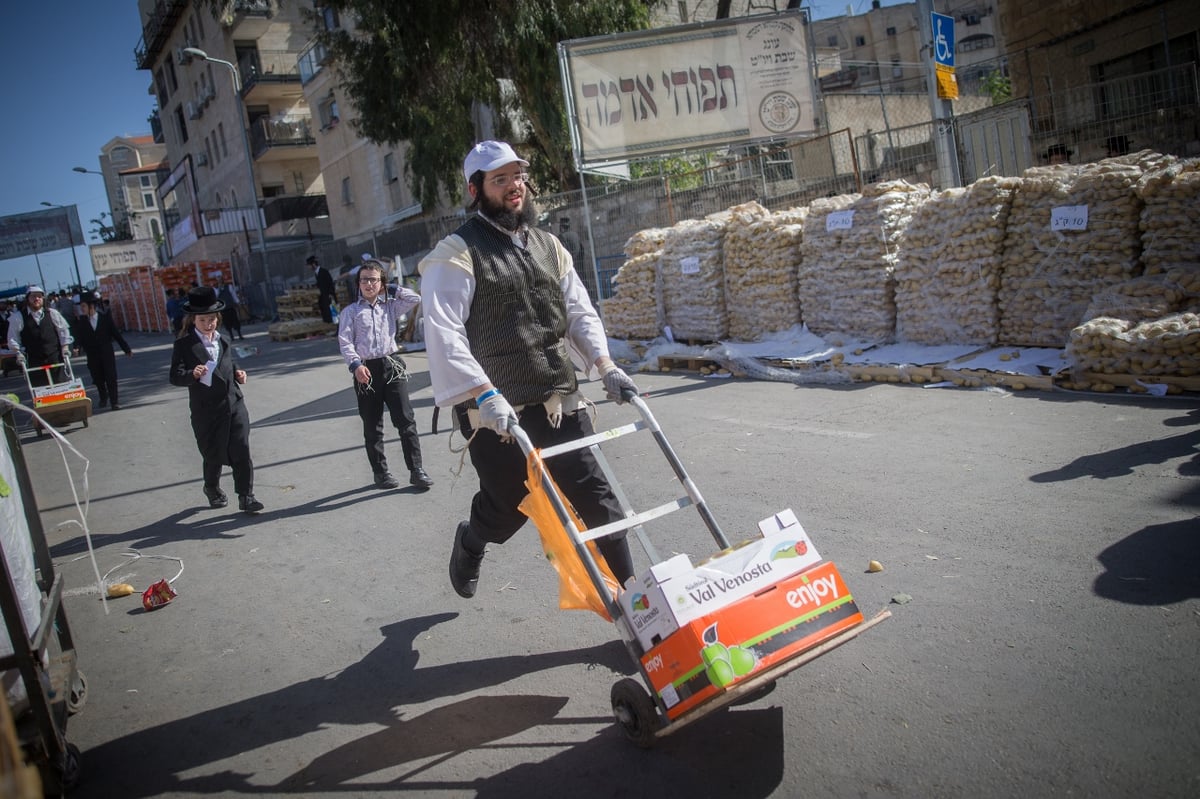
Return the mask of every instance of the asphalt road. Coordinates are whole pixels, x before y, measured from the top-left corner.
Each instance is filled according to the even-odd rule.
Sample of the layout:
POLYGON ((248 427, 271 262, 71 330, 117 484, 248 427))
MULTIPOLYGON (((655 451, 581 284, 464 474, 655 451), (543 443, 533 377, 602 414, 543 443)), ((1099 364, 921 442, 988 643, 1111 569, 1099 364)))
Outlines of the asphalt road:
MULTIPOLYGON (((88 525, 98 572, 141 588, 179 571, 176 601, 149 614, 131 597, 101 603, 58 446, 27 431, 22 439, 56 564, 68 581, 66 605, 88 687, 85 707, 68 723, 67 738, 83 750, 79 797, 291 795, 445 797, 905 797, 1200 796, 1200 404, 1195 396, 1163 399, 882 385, 806 386, 659 372, 637 377, 655 414, 731 539, 746 537, 759 519, 790 506, 827 559, 837 562, 865 614, 890 606, 894 617, 788 676, 763 700, 711 714, 646 752, 629 745, 611 721, 609 688, 634 668, 611 625, 587 612, 557 610, 555 573, 540 555, 532 526, 488 555, 475 600, 454 595, 445 573, 452 533, 473 495, 473 472, 450 447, 462 439, 429 432, 432 403, 423 353, 409 356, 427 469, 438 482, 429 493, 373 489, 350 386, 332 340, 269 343, 260 325, 247 342, 261 351, 245 361, 261 517, 206 508, 184 391, 168 385, 169 340, 133 335, 134 359, 120 358, 123 411, 103 411, 65 436, 87 459, 88 525)), ((639 508, 680 493, 651 439, 634 435, 605 450, 639 508)), ((661 551, 711 555, 712 539, 691 509, 649 527, 661 551)), ((632 419, 629 409, 600 402, 600 426, 632 419)), ((398 474, 403 461, 393 432, 387 449, 398 474)), ((82 463, 67 457, 82 492, 82 463)), ((0 390, 24 390, 13 375, 0 390)))

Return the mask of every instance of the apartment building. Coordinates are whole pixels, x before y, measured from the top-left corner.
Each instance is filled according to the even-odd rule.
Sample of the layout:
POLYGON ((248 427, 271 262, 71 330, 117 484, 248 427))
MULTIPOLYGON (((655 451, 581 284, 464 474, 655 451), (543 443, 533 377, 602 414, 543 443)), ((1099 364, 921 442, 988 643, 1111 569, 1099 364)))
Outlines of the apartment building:
POLYGON ((250 254, 329 236, 325 193, 311 112, 302 90, 297 58, 309 35, 297 3, 268 0, 228 0, 214 18, 210 6, 182 0, 138 0, 144 33, 135 51, 137 67, 151 73, 151 94, 156 95, 169 172, 157 186, 157 201, 164 210, 165 239, 170 258, 175 261, 233 260, 245 269, 240 279, 249 282, 267 274, 252 274, 250 254))
MULTIPOLYGON (((313 113, 314 132, 318 155, 328 192, 327 203, 333 236, 356 250, 374 250, 374 234, 423 212, 422 205, 413 196, 404 174, 408 148, 403 143, 397 146, 377 145, 359 136, 353 124, 357 111, 338 83, 324 47, 314 39, 306 44, 299 56, 299 74, 304 96, 313 113)), ((319 8, 319 24, 327 30, 343 29, 354 33, 355 19, 341 19, 335 10, 319 8)))
POLYGON ((101 147, 99 158, 100 172, 104 182, 110 210, 110 225, 113 230, 113 238, 142 239, 156 240, 163 237, 164 229, 156 194, 160 171, 165 168, 166 146, 151 135, 113 137, 101 147))

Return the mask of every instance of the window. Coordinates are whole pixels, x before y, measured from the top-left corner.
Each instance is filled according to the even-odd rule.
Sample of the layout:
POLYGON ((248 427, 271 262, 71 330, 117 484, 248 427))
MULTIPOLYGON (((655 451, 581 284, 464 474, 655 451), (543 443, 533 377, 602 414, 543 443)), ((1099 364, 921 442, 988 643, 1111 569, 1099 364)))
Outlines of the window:
POLYGON ((318 106, 318 112, 322 130, 326 130, 335 127, 339 123, 340 119, 337 101, 331 93, 327 98, 321 101, 318 106))
POLYGON ((322 22, 326 31, 333 31, 339 29, 339 21, 336 9, 328 7, 322 7, 319 11, 322 22))
POLYGON ((204 139, 206 160, 211 169, 214 162, 212 148, 210 142, 209 136, 206 135, 204 139))
POLYGON ((384 158, 384 166, 385 178, 389 183, 397 181, 399 176, 396 171, 394 153, 388 152, 384 158))
POLYGON ((897 30, 894 26, 886 28, 886 35, 890 37, 896 36, 897 30))
POLYGON ((979 25, 981 22, 981 15, 977 13, 965 13, 963 16, 963 21, 969 26, 979 25))
POLYGON ((155 71, 155 86, 160 107, 165 107, 169 98, 167 86, 164 76, 164 71, 162 65, 155 71))
POLYGON ((342 179, 341 184, 341 196, 343 205, 348 205, 353 204, 353 199, 350 178, 347 176, 342 179))
POLYGON ((161 227, 157 218, 151 217, 149 221, 152 238, 156 241, 160 240, 162 237, 161 227))
POLYGON ((963 53, 990 48, 995 46, 995 40, 993 36, 986 34, 977 34, 965 38, 961 40, 956 48, 958 52, 963 53))
POLYGON ((903 70, 898 56, 893 56, 892 63, 892 78, 899 78, 903 77, 903 70))
POLYGON ((153 191, 142 192, 142 207, 145 209, 151 209, 155 208, 155 195, 153 191))
POLYGON ((174 114, 176 122, 177 134, 181 142, 187 142, 189 137, 182 103, 175 107, 174 114))
POLYGON ((856 47, 860 47, 865 46, 865 37, 860 35, 861 36, 855 36, 854 43, 856 47))
POLYGON ((272 198, 281 196, 285 196, 285 187, 281 184, 276 184, 268 185, 264 184, 262 187, 262 195, 264 199, 272 198))
POLYGON ((143 190, 153 189, 153 180, 151 176, 147 175, 141 175, 139 179, 140 185, 143 190))
POLYGON ((827 39, 827 46, 832 47, 838 47, 838 38, 836 34, 833 35, 829 35, 827 39))
POLYGON ((165 61, 167 80, 171 94, 178 90, 178 84, 175 71, 174 61, 169 58, 165 61))
POLYGON ((109 154, 109 158, 113 165, 119 168, 131 163, 132 152, 129 147, 121 146, 117 146, 112 149, 109 154))
POLYGON ((219 136, 221 153, 223 157, 228 157, 227 143, 223 127, 223 122, 217 124, 218 126, 217 131, 219 136))

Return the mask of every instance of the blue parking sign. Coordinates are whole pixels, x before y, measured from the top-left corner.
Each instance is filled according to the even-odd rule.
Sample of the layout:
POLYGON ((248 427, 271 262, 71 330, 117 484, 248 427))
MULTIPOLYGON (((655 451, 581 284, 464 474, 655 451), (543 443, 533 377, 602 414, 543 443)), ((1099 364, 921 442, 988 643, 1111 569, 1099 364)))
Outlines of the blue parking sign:
POLYGON ((933 36, 933 44, 935 63, 940 66, 953 68, 955 64, 954 56, 955 50, 954 27, 954 17, 933 12, 931 17, 933 36))

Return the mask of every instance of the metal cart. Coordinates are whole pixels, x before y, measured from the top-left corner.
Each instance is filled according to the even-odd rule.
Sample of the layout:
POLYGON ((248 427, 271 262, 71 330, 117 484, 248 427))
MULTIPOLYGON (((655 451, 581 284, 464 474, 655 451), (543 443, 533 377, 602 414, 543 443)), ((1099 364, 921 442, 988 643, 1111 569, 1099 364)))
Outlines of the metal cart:
POLYGON ((749 702, 770 691, 778 678, 847 642, 890 616, 887 609, 771 666, 755 672, 680 715, 670 718, 662 695, 656 691, 642 659, 649 653, 639 640, 622 606, 607 587, 604 576, 586 543, 600 537, 623 531, 631 531, 654 564, 662 561, 644 529, 645 523, 690 506, 696 509, 720 550, 728 550, 731 545, 644 401, 629 390, 624 397, 640 414, 640 420, 571 442, 536 450, 525 432, 515 425, 510 431, 527 457, 536 451, 546 493, 579 558, 602 600, 643 680, 621 678, 611 689, 611 703, 616 721, 628 739, 644 749, 654 746, 657 740, 718 709, 734 703, 749 702), (647 511, 635 512, 598 445, 641 430, 650 432, 686 494, 647 511), (556 455, 589 448, 607 479, 627 518, 583 532, 573 522, 565 500, 554 489, 544 463, 556 455))
POLYGON ((1 443, 11 454, 18 486, 9 486, 20 499, 28 525, 39 598, 40 620, 32 635, 26 629, 22 615, 21 600, 13 581, 7 554, 0 562, 0 610, 13 651, 11 655, 0 657, 0 673, 17 669, 27 698, 12 708, 18 740, 28 759, 38 768, 46 795, 62 795, 79 781, 80 750, 65 739, 67 717, 83 707, 87 691, 86 677, 76 666, 77 659, 70 628, 63 604, 63 576, 55 573, 16 429, 13 407, 7 399, 0 397, 0 426, 4 427, 1 443))
MULTIPOLYGON (((86 392, 82 380, 75 377, 70 357, 64 354, 63 362, 28 368, 24 358, 19 359, 32 400, 34 409, 45 422, 57 428, 79 421, 87 428, 92 411, 92 403, 86 392), (34 387, 31 373, 40 371, 45 374, 47 385, 34 387), (61 368, 65 379, 54 382, 54 371, 61 368)), ((35 420, 35 428, 39 439, 46 433, 42 423, 35 420)))

